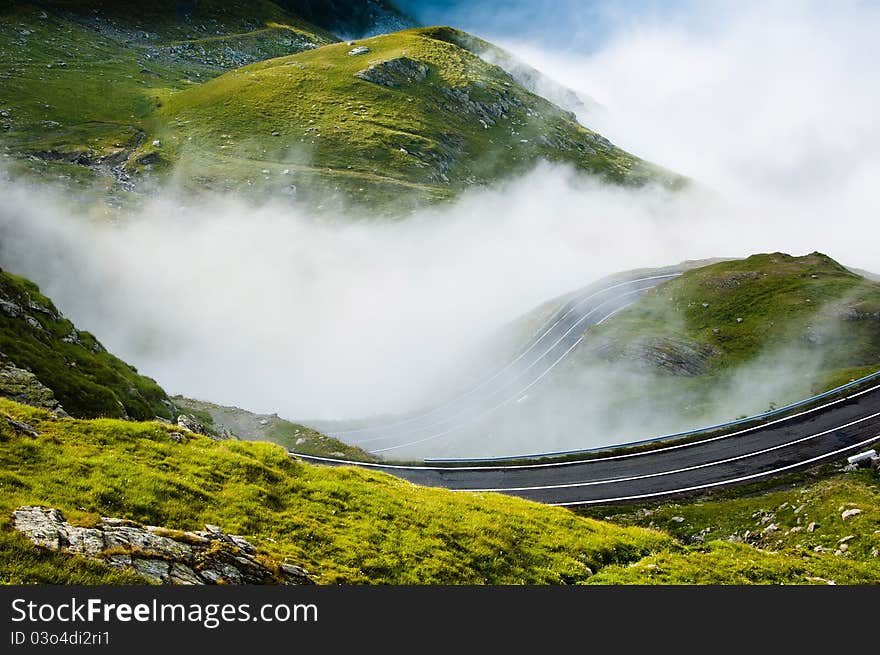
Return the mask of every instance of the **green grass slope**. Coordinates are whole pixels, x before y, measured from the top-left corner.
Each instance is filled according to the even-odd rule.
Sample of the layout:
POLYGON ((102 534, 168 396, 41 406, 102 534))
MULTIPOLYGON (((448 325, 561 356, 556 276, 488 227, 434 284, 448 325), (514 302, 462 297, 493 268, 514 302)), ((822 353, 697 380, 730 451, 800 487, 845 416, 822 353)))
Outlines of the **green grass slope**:
MULTIPOLYGON (((97 193, 117 205, 132 200, 131 190, 146 192, 171 182, 192 190, 237 190, 259 195, 271 192, 326 203, 331 197, 373 206, 407 207, 452 197, 468 186, 486 184, 533 168, 539 161, 563 162, 613 183, 638 185, 655 180, 676 186, 684 180, 628 154, 577 123, 573 114, 528 91, 504 70, 481 59, 469 36, 449 28, 410 29, 349 44, 270 1, 211 0, 190 5, 172 2, 149 3, 61 0, 37 5, 16 2, 0 10, 0 144, 4 149, 4 167, 12 173, 97 193)), ((342 3, 354 18, 356 3, 342 3)))
POLYGON ((44 182, 59 181, 64 184, 113 193, 129 190, 133 184, 127 170, 138 162, 149 173, 152 119, 158 97, 190 87, 240 65, 309 48, 336 40, 334 36, 265 1, 208 0, 186 14, 178 11, 182 3, 165 1, 155 3, 79 1, 5 4, 0 10, 0 142, 5 147, 5 165, 15 174, 34 174, 44 182))
POLYGON ((778 253, 757 255, 741 260, 723 262, 692 271, 651 291, 635 304, 591 332, 593 338, 611 337, 623 351, 648 342, 667 344, 673 350, 685 343, 692 351, 707 352, 704 375, 710 376, 735 370, 768 352, 798 350, 810 355, 817 365, 812 377, 813 390, 819 391, 880 368, 880 284, 850 271, 821 252, 799 257, 778 253))
POLYGON ((680 427, 695 427, 692 420, 728 420, 814 395, 880 370, 880 284, 854 273, 820 252, 798 257, 775 252, 698 268, 645 294, 635 304, 590 331, 583 344, 561 368, 559 378, 565 380, 592 366, 606 366, 627 371, 610 395, 622 407, 635 402, 658 416, 680 413, 680 427))
MULTIPOLYGON (((20 571, 19 559, 27 556, 32 574, 58 578, 57 570, 42 573, 29 544, 10 531, 11 512, 22 504, 41 504, 60 508, 71 522, 89 522, 101 515, 127 518, 174 529, 200 528, 207 522, 248 537, 258 548, 278 559, 290 558, 316 574, 321 583, 574 583, 588 580, 590 573, 610 564, 629 562, 670 546, 669 536, 640 528, 623 528, 575 516, 571 512, 492 494, 464 494, 418 487, 384 474, 358 469, 317 467, 295 461, 278 445, 230 440, 218 441, 192 434, 179 444, 168 435, 174 428, 158 423, 129 423, 107 419, 87 421, 54 418, 48 413, 0 399, 0 581, 11 582, 10 571, 20 571), (35 437, 10 427, 7 418, 26 423, 40 433, 35 437)), ((82 580, 86 573, 74 570, 69 580, 82 580)))
POLYGON ((455 30, 425 27, 348 43, 340 43, 238 69, 193 89, 170 96, 159 114, 167 121, 166 151, 183 162, 184 177, 198 179, 201 184, 269 190, 319 187, 371 202, 392 201, 396 194, 411 193, 430 199, 447 197, 469 185, 488 183, 507 175, 524 172, 542 160, 568 163, 614 183, 635 184, 675 178, 623 151, 577 123, 573 115, 522 88, 507 73, 452 42, 455 30))
POLYGON ((215 433, 220 436, 227 435, 246 441, 268 441, 300 454, 329 457, 357 461, 376 461, 373 457, 358 447, 352 446, 313 429, 281 418, 276 414, 257 414, 235 407, 224 406, 213 403, 175 396, 172 401, 180 410, 192 415, 206 426, 208 432, 215 433))
POLYGON ((0 270, 0 354, 18 368, 31 371, 42 384, 53 392, 55 397, 69 414, 82 417, 127 417, 138 420, 152 419, 158 416, 171 419, 171 405, 165 393, 156 382, 137 373, 136 369, 107 352, 94 336, 87 332, 77 330, 71 322, 63 317, 50 300, 41 294, 37 286, 31 282, 0 270))
POLYGON ((622 510, 593 508, 592 517, 495 494, 474 494, 419 487, 381 473, 351 468, 323 468, 295 461, 278 445, 230 440, 218 441, 190 433, 182 443, 171 438, 174 428, 160 423, 59 419, 46 412, 0 399, 0 583, 124 584, 138 581, 134 576, 70 556, 38 550, 11 529, 11 511, 24 504, 58 507, 73 524, 90 525, 100 516, 115 516, 173 529, 197 529, 207 522, 247 537, 265 556, 303 564, 323 584, 424 584, 499 584, 812 583, 865 584, 879 581, 877 497, 880 482, 876 472, 864 471, 741 498, 703 498, 696 502, 622 510), (863 508, 859 516, 841 519, 843 508, 863 508), (820 525, 808 533, 808 522, 820 525))
POLYGON ((597 508, 581 511, 581 515, 603 517, 621 526, 641 526, 665 531, 687 547, 683 550, 650 556, 633 565, 607 567, 590 581, 597 583, 653 584, 692 584, 809 583, 813 584, 880 583, 880 476, 875 469, 840 474, 827 466, 808 474, 803 474, 767 490, 730 492, 692 502, 666 502, 625 509, 597 508), (843 511, 860 508, 860 514, 843 519, 843 511))

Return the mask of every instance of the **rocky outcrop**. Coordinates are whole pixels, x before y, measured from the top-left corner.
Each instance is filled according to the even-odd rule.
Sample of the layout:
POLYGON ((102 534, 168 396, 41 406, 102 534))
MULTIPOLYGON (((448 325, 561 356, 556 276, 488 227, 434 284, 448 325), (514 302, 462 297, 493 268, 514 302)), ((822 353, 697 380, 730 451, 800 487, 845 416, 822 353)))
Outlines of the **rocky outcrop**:
POLYGON ((53 391, 41 383, 34 374, 27 370, 16 366, 0 352, 0 395, 16 402, 50 410, 58 417, 67 417, 66 413, 59 402, 55 397, 53 391))
POLYGON ((375 63, 356 73, 354 77, 389 88, 397 89, 423 81, 426 77, 429 71, 427 64, 407 57, 404 56, 375 63))
POLYGON ((880 321, 880 311, 873 308, 868 308, 857 306, 853 307, 848 307, 840 313, 840 319, 847 321, 880 321))
POLYGON ((176 422, 177 426, 194 433, 210 436, 210 435, 204 424, 198 421, 193 415, 182 414, 177 417, 176 422))
POLYGON ((63 551, 103 562, 113 567, 132 570, 154 583, 193 585, 228 584, 314 584, 306 571, 299 567, 258 555, 254 546, 241 536, 226 534, 219 526, 207 525, 204 531, 190 532, 171 530, 116 518, 105 518, 95 527, 72 526, 58 509, 35 506, 22 506, 13 513, 13 526, 37 545, 54 551, 63 551))
POLYGON ((596 348, 598 354, 607 361, 624 361, 631 362, 654 371, 680 376, 698 376, 708 372, 712 357, 719 355, 720 351, 710 345, 689 342, 662 337, 660 338, 648 338, 621 345, 610 342, 605 342, 596 348))
POLYGON ((522 104, 512 91, 505 90, 501 91, 497 90, 479 89, 475 87, 444 87, 440 89, 448 99, 445 109, 460 115, 470 115, 482 123, 484 127, 490 127, 496 125, 498 121, 508 118, 511 112, 522 104))

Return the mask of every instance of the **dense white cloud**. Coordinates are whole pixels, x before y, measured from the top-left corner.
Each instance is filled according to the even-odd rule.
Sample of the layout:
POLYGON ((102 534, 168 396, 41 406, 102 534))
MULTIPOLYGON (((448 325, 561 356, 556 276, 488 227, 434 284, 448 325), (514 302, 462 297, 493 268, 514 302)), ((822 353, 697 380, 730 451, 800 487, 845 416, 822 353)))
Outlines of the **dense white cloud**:
POLYGON ((750 5, 699 31, 654 21, 626 23, 595 52, 538 50, 530 44, 507 42, 510 49, 553 76, 599 101, 606 111, 581 118, 629 150, 696 179, 696 188, 676 195, 655 188, 635 191, 581 183, 566 169, 546 166, 497 190, 475 190, 451 206, 423 211, 406 221, 386 224, 314 218, 273 201, 257 208, 240 199, 223 197, 210 204, 182 208, 172 196, 158 198, 117 226, 90 222, 58 198, 4 182, 0 192, 0 263, 37 281, 82 328, 94 331, 110 348, 171 391, 298 419, 354 417, 407 410, 431 402, 452 372, 467 365, 473 348, 500 326, 545 300, 615 271, 714 256, 744 256, 758 251, 825 252, 849 265, 880 270, 877 244, 880 132, 874 123, 880 92, 875 67, 880 55, 878 9, 868 6, 750 5))

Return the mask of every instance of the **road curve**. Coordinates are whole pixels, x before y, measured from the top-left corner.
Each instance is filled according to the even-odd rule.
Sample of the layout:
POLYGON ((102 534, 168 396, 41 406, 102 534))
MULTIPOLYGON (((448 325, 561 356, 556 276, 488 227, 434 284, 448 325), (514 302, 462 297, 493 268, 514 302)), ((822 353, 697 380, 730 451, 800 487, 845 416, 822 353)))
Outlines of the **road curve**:
POLYGON ((635 302, 642 294, 664 282, 680 276, 678 272, 664 274, 636 275, 590 286, 572 294, 514 360, 466 393, 421 414, 386 424, 342 431, 329 431, 330 435, 375 454, 385 455, 444 437, 470 425, 487 415, 520 398, 549 374, 584 339, 584 332, 635 302))
POLYGON ((647 451, 605 456, 587 460, 498 466, 404 466, 359 463, 293 454, 304 460, 331 465, 356 465, 386 472, 418 484, 472 492, 499 492, 549 504, 566 506, 615 504, 651 500, 751 482, 842 458, 868 448, 880 439, 880 384, 862 390, 846 392, 819 405, 793 415, 693 442, 659 444, 647 451))

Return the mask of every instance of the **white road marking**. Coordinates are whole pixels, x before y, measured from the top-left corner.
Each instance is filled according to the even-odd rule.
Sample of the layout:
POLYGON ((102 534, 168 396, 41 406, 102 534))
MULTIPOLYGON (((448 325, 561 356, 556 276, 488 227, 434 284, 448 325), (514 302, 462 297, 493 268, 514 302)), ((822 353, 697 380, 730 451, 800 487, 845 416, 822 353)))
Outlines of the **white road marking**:
POLYGON ((585 302, 601 294, 619 287, 642 282, 660 279, 670 279, 681 276, 681 273, 663 275, 640 278, 605 287, 582 298, 574 297, 562 305, 576 301, 574 305, 551 325, 538 337, 517 357, 488 378, 469 391, 423 414, 393 423, 377 427, 369 427, 333 432, 332 436, 350 435, 367 431, 374 431, 387 429, 407 424, 419 420, 436 412, 456 402, 473 394, 491 382, 512 367, 526 355, 539 345, 540 341, 575 310, 579 306, 585 302))
POLYGON ((322 461, 330 463, 380 469, 403 470, 458 471, 488 471, 548 468, 566 466, 575 466, 607 461, 638 457, 700 445, 761 430, 767 427, 795 419, 827 408, 880 389, 880 384, 868 389, 798 413, 738 431, 700 440, 632 453, 627 453, 583 460, 528 464, 484 466, 430 466, 400 465, 364 462, 300 454, 293 451, 288 451, 292 455, 308 460, 322 461))
POLYGON ((856 449, 880 440, 880 433, 872 438, 863 441, 807 460, 768 471, 748 475, 717 482, 709 483, 665 491, 603 499, 584 501, 576 501, 550 504, 556 506, 570 506, 618 502, 626 500, 634 500, 683 493, 741 482, 779 473, 832 457, 850 450, 856 449))
POLYGON ((671 475, 746 459, 784 448, 835 432, 875 418, 880 417, 880 412, 856 420, 841 426, 771 447, 737 456, 682 468, 634 476, 592 481, 525 487, 470 489, 459 489, 455 491, 496 492, 524 491, 535 490, 543 490, 594 486, 646 479, 671 475))
MULTIPOLYGON (((580 344, 584 337, 583 334, 555 361, 533 381, 523 389, 519 389, 513 396, 509 396, 501 402, 479 413, 471 419, 471 423, 507 404, 519 394, 528 392, 531 388, 545 377, 573 350, 580 344)), ((444 431, 421 439, 380 449, 372 449, 369 451, 376 454, 399 449, 433 440, 461 429, 467 425, 466 423, 455 426, 444 431)), ((580 319, 534 362, 524 369, 512 382, 519 378, 548 354, 587 318, 602 306, 600 305, 580 319)), ((426 426, 426 427, 449 422, 467 411, 463 410, 445 419, 426 426)), ((606 320, 613 315, 631 305, 631 303, 613 311, 600 320, 595 326, 606 320)), ((618 300, 623 297, 645 292, 644 288, 621 295, 611 300, 618 300)), ((378 437, 370 440, 361 441, 360 444, 368 443, 372 441, 383 440, 391 437, 378 437)), ((494 395, 506 387, 502 387, 489 395, 494 395)))

